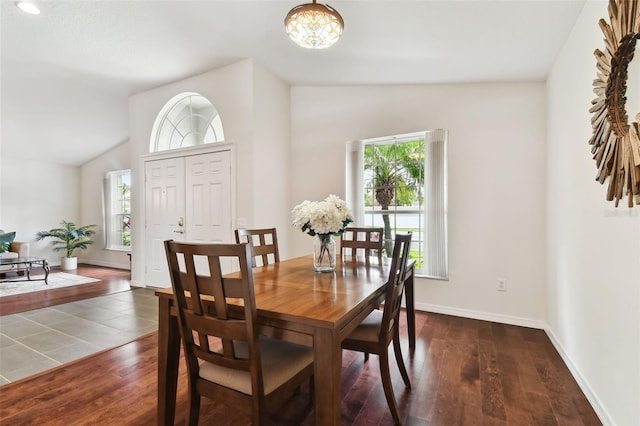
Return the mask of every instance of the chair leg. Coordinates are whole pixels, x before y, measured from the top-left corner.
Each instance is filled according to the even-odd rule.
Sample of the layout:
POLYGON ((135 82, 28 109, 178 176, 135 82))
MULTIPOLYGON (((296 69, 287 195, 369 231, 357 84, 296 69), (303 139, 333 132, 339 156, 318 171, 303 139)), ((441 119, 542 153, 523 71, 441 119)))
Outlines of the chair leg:
POLYGON ((394 351, 397 364, 404 382, 407 389, 411 389, 411 383, 405 366, 401 349, 400 341, 399 336, 396 331, 396 334, 393 340, 394 351))
POLYGON ((189 410, 187 418, 187 424, 191 426, 198 426, 199 416, 200 402, 201 398, 199 394, 194 390, 190 388, 189 397, 189 410))
POLYGON ((312 402, 315 396, 315 379, 313 374, 309 379, 309 391, 312 402))
POLYGON ((396 402, 391 379, 389 365, 389 359, 388 352, 385 347, 385 350, 381 350, 379 356, 380 369, 384 392, 390 410, 393 418, 396 425, 401 425, 400 418, 396 402))
POLYGON ((364 362, 366 363, 369 359, 369 354, 368 352, 364 352, 364 362))

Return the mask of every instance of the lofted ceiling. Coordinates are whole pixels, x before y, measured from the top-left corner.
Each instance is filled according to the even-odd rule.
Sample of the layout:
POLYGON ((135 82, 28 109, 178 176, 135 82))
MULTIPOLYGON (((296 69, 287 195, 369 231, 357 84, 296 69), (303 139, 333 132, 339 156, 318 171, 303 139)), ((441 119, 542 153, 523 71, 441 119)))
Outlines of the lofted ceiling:
POLYGON ((12 1, 0 0, 0 66, 1 126, 0 155, 78 166, 128 139, 127 96, 246 58, 252 58, 292 85, 410 84, 545 81, 584 4, 584 0, 502 0, 498 1, 418 0, 409 1, 353 0, 335 0, 328 3, 341 13, 345 22, 344 35, 337 44, 327 50, 305 50, 292 43, 284 33, 283 20, 289 9, 305 1, 239 0, 155 1, 39 1, 41 15, 23 14, 12 1))

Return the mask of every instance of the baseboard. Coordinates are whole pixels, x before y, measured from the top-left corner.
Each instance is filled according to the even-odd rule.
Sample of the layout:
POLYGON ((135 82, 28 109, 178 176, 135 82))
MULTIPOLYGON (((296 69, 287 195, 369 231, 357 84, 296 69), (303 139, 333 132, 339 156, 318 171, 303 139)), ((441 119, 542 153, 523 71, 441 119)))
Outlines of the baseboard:
POLYGON ((79 259, 79 263, 91 265, 98 266, 113 268, 118 269, 129 270, 130 268, 129 263, 113 263, 90 259, 79 259))
POLYGON ((611 417, 584 377, 568 355, 553 332, 545 321, 538 320, 527 318, 504 315, 480 311, 461 309, 438 305, 426 304, 416 304, 416 309, 423 311, 443 314, 519 326, 534 328, 544 330, 578 385, 581 389, 602 423, 606 426, 615 424, 611 417))
POLYGON ((131 286, 138 287, 147 287, 147 286, 143 281, 137 280, 131 280, 131 286))
POLYGON ((546 322, 528 318, 505 315, 479 311, 455 308, 440 305, 426 304, 416 304, 416 309, 429 312, 444 314, 462 317, 519 326, 545 330, 547 326, 546 322))
POLYGON ((587 380, 583 376, 551 329, 547 326, 544 330, 557 351, 570 371, 572 375, 583 392, 602 423, 606 426, 611 425, 615 425, 614 421, 597 396, 593 391, 587 380))

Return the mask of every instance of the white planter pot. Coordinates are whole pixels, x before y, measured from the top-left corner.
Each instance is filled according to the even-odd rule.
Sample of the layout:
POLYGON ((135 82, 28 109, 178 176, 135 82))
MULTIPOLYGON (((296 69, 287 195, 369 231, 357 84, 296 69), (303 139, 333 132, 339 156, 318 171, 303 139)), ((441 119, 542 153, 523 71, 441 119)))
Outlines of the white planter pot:
POLYGON ((63 270, 73 270, 77 269, 77 257, 72 257, 70 258, 64 257, 61 258, 61 262, 60 269, 63 270))

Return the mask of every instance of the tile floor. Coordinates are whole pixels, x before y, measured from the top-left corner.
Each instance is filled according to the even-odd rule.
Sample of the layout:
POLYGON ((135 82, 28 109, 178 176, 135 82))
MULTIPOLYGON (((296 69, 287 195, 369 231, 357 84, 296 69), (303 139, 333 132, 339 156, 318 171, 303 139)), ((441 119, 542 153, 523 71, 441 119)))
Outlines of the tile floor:
POLYGON ((0 386, 105 349, 115 347, 157 330, 158 312, 158 303, 153 289, 140 288, 133 290, 36 310, 0 317, 0 386))

